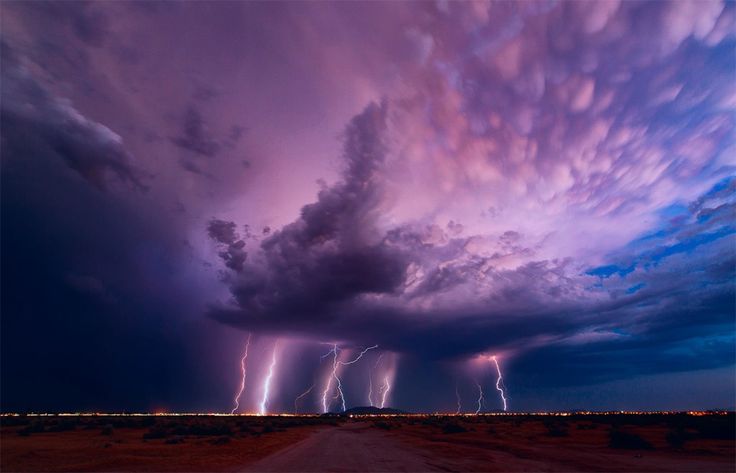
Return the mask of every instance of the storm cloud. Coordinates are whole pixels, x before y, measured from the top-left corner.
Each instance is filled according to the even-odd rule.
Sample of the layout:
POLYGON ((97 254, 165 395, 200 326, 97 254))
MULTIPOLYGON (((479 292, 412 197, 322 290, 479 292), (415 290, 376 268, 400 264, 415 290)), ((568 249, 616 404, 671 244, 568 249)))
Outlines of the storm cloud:
MULTIPOLYGON (((409 410, 455 409, 455 392, 433 386, 469 383, 478 355, 499 355, 514 409, 591 407, 718 408, 733 399, 735 244, 735 11, 732 1, 610 2, 175 3, 97 2, 3 4, 0 119, 2 139, 2 410, 137 409, 228 410, 247 331, 253 334, 252 380, 260 379, 263 361, 278 338, 282 352, 271 406, 285 411, 319 372, 324 343, 339 343, 346 351, 378 344, 395 375, 391 405, 409 410), (617 385, 622 399, 591 398, 590 392, 617 385), (675 389, 686 398, 660 400, 675 389)), ((366 375, 356 366, 346 377, 346 395, 353 401, 366 375)), ((254 391, 246 389, 243 408, 252 409, 254 391)))
POLYGON ((295 334, 367 345, 377 343, 386 349, 430 359, 458 359, 489 351, 531 360, 536 352, 566 353, 568 365, 596 356, 589 372, 580 368, 575 382, 584 383, 657 372, 670 360, 675 369, 728 366, 734 362, 733 351, 721 335, 733 329, 733 191, 731 150, 734 122, 726 106, 734 89, 725 72, 733 63, 722 43, 732 10, 713 4, 696 12, 675 4, 609 4, 599 10, 571 2, 548 8, 530 4, 467 11, 451 3, 446 10, 429 11, 426 29, 411 30, 409 37, 422 44, 418 63, 405 70, 413 86, 355 116, 343 133, 342 170, 337 183, 322 187, 315 202, 304 206, 298 219, 264 239, 240 274, 227 277, 234 303, 211 311, 214 318, 248 330, 295 334), (645 347, 661 353, 648 365, 626 369, 645 347), (698 67, 709 69, 717 86, 704 91, 698 85, 698 67), (695 347, 712 338, 714 353, 704 359, 695 347), (649 30, 642 40, 636 18, 645 13, 649 30), (468 26, 461 32, 444 28, 465 21, 468 26), (683 211, 667 220, 667 211, 679 206, 683 211), (674 16, 680 21, 674 32, 667 26, 674 16), (682 344, 693 350, 668 352, 682 344), (612 358, 617 349, 630 355, 612 358))

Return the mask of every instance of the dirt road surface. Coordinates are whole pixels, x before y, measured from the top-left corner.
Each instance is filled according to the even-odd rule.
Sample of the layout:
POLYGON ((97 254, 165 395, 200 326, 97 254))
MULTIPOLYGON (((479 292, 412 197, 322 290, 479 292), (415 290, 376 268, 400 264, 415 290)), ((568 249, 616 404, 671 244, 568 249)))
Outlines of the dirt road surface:
POLYGON ((249 472, 422 472, 443 471, 427 463, 422 451, 403 444, 390 437, 387 433, 371 427, 366 423, 356 423, 323 430, 289 447, 248 466, 244 471, 249 472))

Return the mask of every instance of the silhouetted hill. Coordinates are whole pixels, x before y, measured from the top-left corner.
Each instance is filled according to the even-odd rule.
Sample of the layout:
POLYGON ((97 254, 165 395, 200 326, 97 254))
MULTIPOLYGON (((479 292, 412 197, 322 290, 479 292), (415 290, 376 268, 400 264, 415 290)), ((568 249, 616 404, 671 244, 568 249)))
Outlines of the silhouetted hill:
POLYGON ((390 408, 381 408, 370 406, 361 406, 357 407, 354 407, 347 410, 342 415, 390 415, 407 414, 407 412, 396 409, 390 408))

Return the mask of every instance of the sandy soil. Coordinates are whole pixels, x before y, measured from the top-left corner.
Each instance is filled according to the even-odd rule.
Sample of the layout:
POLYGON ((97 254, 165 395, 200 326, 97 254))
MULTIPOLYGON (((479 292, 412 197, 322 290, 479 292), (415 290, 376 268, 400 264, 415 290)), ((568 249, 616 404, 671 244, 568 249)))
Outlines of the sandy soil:
POLYGON ((248 466, 244 471, 249 472, 419 472, 442 471, 431 465, 423 451, 399 441, 393 436, 379 429, 373 428, 371 423, 359 422, 342 425, 314 433, 308 438, 284 450, 278 452, 248 466))
POLYGON ((732 440, 693 440, 686 449, 672 449, 664 440, 669 429, 664 426, 624 426, 628 431, 635 432, 654 446, 652 450, 616 449, 609 447, 609 427, 605 425, 587 424, 591 429, 578 429, 576 424, 564 430, 565 436, 550 436, 548 429, 542 422, 525 422, 520 426, 511 422, 494 422, 490 423, 461 421, 457 423, 469 431, 450 434, 443 433, 440 429, 421 425, 404 425, 390 430, 390 435, 405 444, 424 450, 429 466, 442 471, 491 472, 543 471, 556 472, 732 472, 736 471, 736 448, 732 440))
POLYGON ((531 417, 450 417, 444 416, 359 419, 254 417, 246 418, 214 417, 133 418, 71 418, 2 419, 0 431, 0 471, 130 471, 347 472, 429 472, 433 471, 488 472, 546 471, 555 472, 736 472, 736 415, 700 418, 689 416, 585 416, 571 419, 531 417), (626 432, 635 444, 615 445, 613 433, 626 432), (673 441, 673 433, 680 435, 684 442, 673 441))
MULTIPOLYGON (((164 438, 148 439, 143 438, 150 428, 114 428, 111 434, 102 434, 103 426, 88 430, 80 428, 73 431, 33 433, 29 436, 18 436, 18 427, 3 427, 0 436, 0 472, 98 472, 122 471, 159 472, 199 472, 232 471, 295 443, 326 427, 316 426, 299 426, 293 428, 255 435, 251 433, 236 433, 230 436, 212 435, 168 435, 164 438)), ((263 427, 255 427, 256 432, 263 427)))

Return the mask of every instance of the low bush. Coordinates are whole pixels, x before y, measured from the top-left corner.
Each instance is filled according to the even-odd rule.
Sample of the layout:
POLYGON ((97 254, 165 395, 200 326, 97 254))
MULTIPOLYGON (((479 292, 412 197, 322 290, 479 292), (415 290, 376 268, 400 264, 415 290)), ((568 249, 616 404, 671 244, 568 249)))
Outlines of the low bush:
POLYGON ((145 440, 152 439, 162 439, 168 437, 168 433, 166 429, 159 426, 153 426, 145 433, 144 433, 142 438, 145 440))
POLYGON ((448 423, 442 426, 442 432, 445 434, 451 434, 458 433, 467 432, 466 428, 456 423, 448 423))
POLYGON ((555 422, 545 422, 544 424, 547 429, 547 435, 551 437, 565 437, 569 436, 568 427, 567 423, 555 422))
POLYGON ((231 438, 223 436, 211 440, 210 443, 213 445, 224 445, 229 443, 231 438))
POLYGON ((675 449, 682 449, 685 443, 689 437, 687 433, 682 427, 677 427, 672 429, 666 434, 665 439, 669 446, 675 449))
POLYGON ((609 447, 619 449, 651 450, 654 447, 650 443, 638 435, 631 433, 614 429, 610 431, 609 438, 609 447))
POLYGON ((24 415, 14 416, 0 417, 0 425, 7 427, 24 426, 29 425, 31 421, 28 417, 24 415))
POLYGON ((43 421, 39 420, 33 420, 30 424, 23 428, 18 430, 18 435, 23 436, 29 436, 34 433, 41 433, 45 430, 43 421))
POLYGON ((62 419, 58 421, 47 427, 47 431, 52 432, 58 432, 71 431, 76 429, 77 419, 62 419))
POLYGON ((698 433, 698 437, 703 439, 720 440, 732 440, 736 439, 736 424, 734 424, 734 419, 731 415, 730 417, 718 418, 704 418, 696 427, 698 433))

